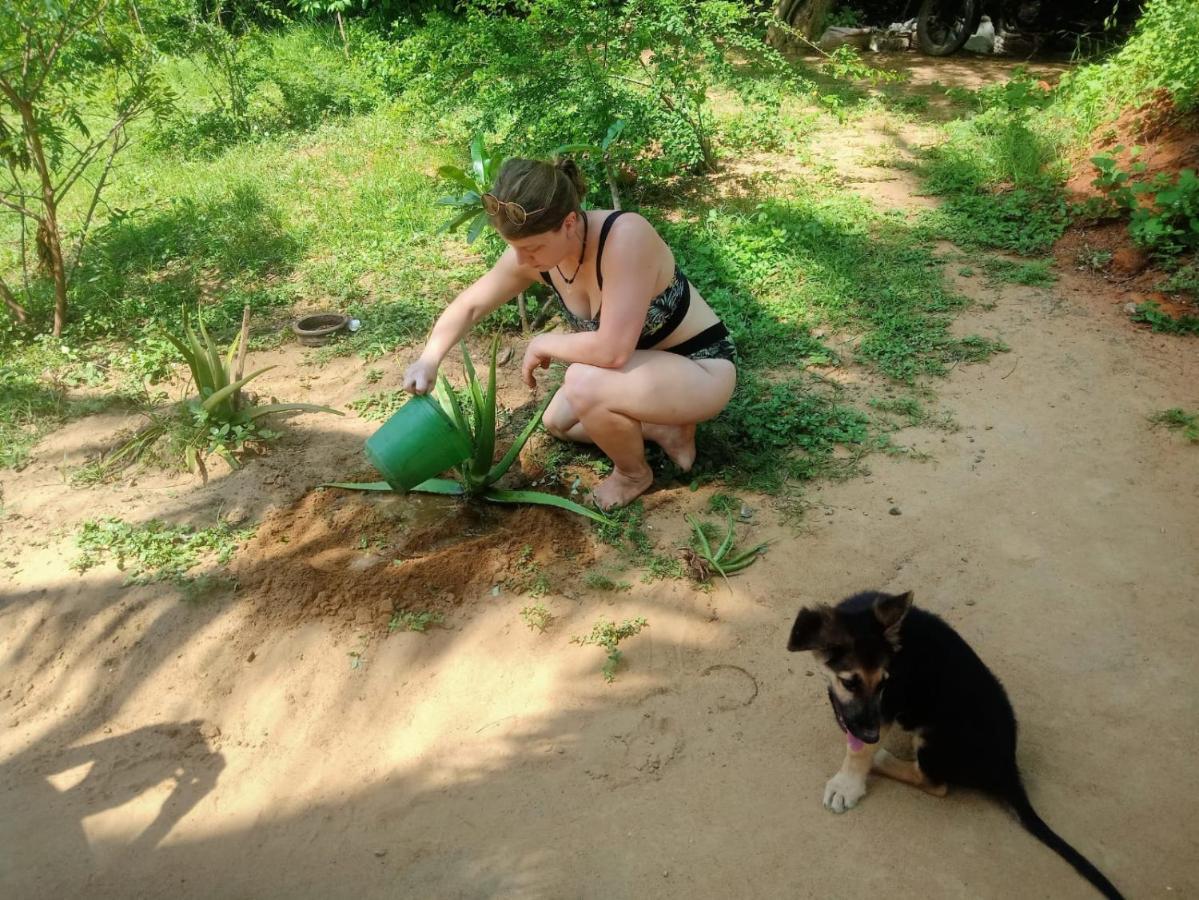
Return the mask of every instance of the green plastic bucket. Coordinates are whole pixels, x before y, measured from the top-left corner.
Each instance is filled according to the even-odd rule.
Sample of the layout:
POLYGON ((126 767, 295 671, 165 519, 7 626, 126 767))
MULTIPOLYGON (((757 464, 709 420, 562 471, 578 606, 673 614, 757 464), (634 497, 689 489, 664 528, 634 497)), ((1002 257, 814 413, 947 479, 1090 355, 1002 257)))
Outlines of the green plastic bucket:
POLYGON ((396 412, 366 441, 365 452, 370 462, 397 491, 406 491, 460 463, 470 455, 472 448, 437 402, 428 395, 415 395, 396 412))

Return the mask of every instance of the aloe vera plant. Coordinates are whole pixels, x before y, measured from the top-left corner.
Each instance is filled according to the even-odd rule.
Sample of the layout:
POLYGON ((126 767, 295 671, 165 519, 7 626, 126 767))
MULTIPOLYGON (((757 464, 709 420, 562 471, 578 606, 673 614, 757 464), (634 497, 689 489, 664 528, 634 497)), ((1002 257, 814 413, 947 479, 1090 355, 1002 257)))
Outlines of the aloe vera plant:
MULTIPOLYGON (((540 491, 500 489, 496 486, 517 459, 521 450, 539 424, 554 392, 548 395, 523 430, 500 459, 496 462, 496 362, 499 344, 498 336, 491 344, 489 369, 486 387, 481 384, 466 347, 462 345, 468 400, 466 409, 444 375, 440 376, 436 396, 447 416, 472 449, 470 455, 454 469, 457 479, 431 478, 414 487, 412 491, 482 499, 491 502, 517 504, 525 503, 557 507, 592 519, 603 524, 612 524, 607 516, 562 497, 540 491)), ((355 490, 392 491, 392 487, 384 481, 357 483, 347 482, 327 483, 321 486, 355 490)))
MULTIPOLYGON (((190 369, 197 396, 188 402, 197 422, 218 430, 226 426, 247 426, 264 416, 276 413, 303 411, 324 412, 343 415, 340 411, 324 406, 305 403, 282 403, 242 407, 241 388, 275 366, 267 366, 242 377, 236 377, 235 366, 244 337, 240 331, 223 355, 207 330, 201 317, 197 316, 198 332, 191 327, 186 306, 182 313, 182 337, 167 332, 166 337, 180 352, 190 369)), ((198 465, 199 448, 194 444, 189 444, 186 451, 188 465, 194 470, 198 465)), ((235 466, 237 461, 226 451, 223 455, 235 466)))
POLYGON ((735 521, 731 512, 728 518, 727 531, 717 548, 713 550, 712 545, 701 523, 688 513, 685 517, 692 528, 697 549, 681 548, 684 561, 694 578, 699 581, 708 581, 713 571, 719 574, 727 581, 728 576, 742 570, 754 562, 760 553, 766 549, 767 543, 759 544, 748 550, 734 552, 735 521))
POLYGON ((98 462, 95 473, 102 479, 135 462, 163 437, 170 435, 176 448, 180 448, 188 469, 208 477, 202 460, 206 452, 218 453, 236 468, 239 464, 233 452, 249 440, 263 440, 275 435, 258 427, 256 421, 270 414, 298 411, 344 413, 328 407, 306 403, 272 404, 257 406, 243 406, 241 388, 274 366, 265 367, 241 378, 236 373, 249 316, 243 321, 243 329, 223 353, 197 315, 198 331, 192 327, 187 308, 182 309, 182 336, 167 332, 164 337, 177 348, 189 368, 197 394, 165 414, 149 413, 150 424, 98 462))

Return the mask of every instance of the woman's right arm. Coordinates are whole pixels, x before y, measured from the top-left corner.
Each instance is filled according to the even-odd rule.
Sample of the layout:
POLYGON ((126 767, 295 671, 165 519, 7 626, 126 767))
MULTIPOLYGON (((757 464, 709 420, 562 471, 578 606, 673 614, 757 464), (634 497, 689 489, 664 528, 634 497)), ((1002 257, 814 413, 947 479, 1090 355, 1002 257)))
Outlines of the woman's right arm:
POLYGON ((449 350, 462 339, 477 322, 530 286, 537 278, 536 274, 517 263, 515 252, 509 247, 489 271, 455 298, 437 320, 419 358, 405 372, 402 388, 412 394, 425 394, 435 387, 438 367, 449 350))

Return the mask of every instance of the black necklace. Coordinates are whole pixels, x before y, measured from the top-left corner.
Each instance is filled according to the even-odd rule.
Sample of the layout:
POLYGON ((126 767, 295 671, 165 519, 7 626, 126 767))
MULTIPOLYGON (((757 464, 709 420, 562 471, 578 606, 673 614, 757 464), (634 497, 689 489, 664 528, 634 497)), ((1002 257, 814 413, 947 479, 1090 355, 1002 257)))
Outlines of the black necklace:
POLYGON ((583 263, 588 232, 588 219, 584 212, 583 219, 583 239, 576 271, 572 277, 568 278, 562 272, 559 265, 554 267, 567 285, 572 285, 580 272, 583 263))

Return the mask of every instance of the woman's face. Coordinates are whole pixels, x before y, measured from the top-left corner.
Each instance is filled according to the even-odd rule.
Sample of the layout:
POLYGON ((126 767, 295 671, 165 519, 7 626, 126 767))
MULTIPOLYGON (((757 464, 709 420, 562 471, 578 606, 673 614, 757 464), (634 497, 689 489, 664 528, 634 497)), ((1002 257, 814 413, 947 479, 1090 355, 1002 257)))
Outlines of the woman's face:
POLYGON ((546 271, 570 258, 572 264, 578 258, 579 238, 579 221, 576 212, 571 212, 566 217, 558 229, 514 239, 505 239, 517 254, 517 260, 521 265, 541 271, 546 271))

